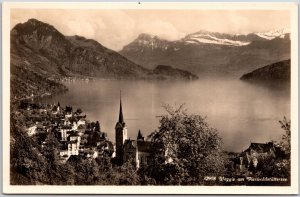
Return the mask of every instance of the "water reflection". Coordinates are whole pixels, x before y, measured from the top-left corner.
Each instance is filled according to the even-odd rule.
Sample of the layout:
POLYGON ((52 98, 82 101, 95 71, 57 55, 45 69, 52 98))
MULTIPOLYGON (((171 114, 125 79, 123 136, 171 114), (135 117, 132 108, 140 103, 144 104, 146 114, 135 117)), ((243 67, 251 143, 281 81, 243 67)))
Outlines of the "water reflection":
POLYGON ((247 147, 250 142, 265 142, 271 140, 279 140, 283 132, 277 122, 285 116, 290 117, 290 92, 289 88, 273 89, 267 87, 254 85, 238 80, 226 80, 204 79, 191 82, 171 82, 137 81, 100 80, 89 82, 77 82, 67 83, 69 91, 64 93, 41 99, 45 103, 55 103, 60 102, 62 106, 68 105, 72 105, 73 109, 80 108, 86 113, 88 118, 92 121, 100 120, 102 130, 108 133, 108 137, 114 141, 114 127, 118 117, 119 92, 122 90, 122 97, 124 117, 128 127, 128 133, 131 138, 135 138, 139 128, 146 135, 158 128, 158 116, 165 113, 162 107, 163 104, 179 105, 184 103, 189 112, 206 116, 210 125, 218 129, 223 139, 225 148, 234 151, 240 151, 247 147))

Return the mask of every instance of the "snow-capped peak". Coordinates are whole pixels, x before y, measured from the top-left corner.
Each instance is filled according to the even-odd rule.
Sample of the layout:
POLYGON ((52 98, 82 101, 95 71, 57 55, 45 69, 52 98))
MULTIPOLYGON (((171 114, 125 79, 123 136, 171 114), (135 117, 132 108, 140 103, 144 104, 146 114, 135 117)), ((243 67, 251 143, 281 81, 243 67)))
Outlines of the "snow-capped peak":
POLYGON ((255 33, 256 35, 265 39, 271 40, 277 37, 284 38, 285 36, 285 34, 289 34, 290 33, 290 29, 286 28, 282 28, 280 29, 276 29, 265 32, 261 32, 255 33))
POLYGON ((187 36, 183 39, 184 42, 192 44, 197 44, 201 43, 212 44, 222 45, 237 46, 242 46, 250 44, 250 42, 239 40, 235 38, 234 39, 234 35, 226 34, 214 33, 210 33, 206 31, 200 31, 194 34, 191 34, 187 36))
POLYGON ((149 48, 153 50, 159 48, 163 50, 167 50, 170 41, 166 40, 154 35, 143 33, 142 33, 129 45, 132 46, 136 46, 144 48, 149 48))
POLYGON ((183 38, 182 41, 188 44, 199 44, 203 43, 208 44, 222 45, 235 46, 243 46, 248 45, 253 41, 261 39, 271 40, 278 37, 281 38, 285 38, 286 33, 287 35, 291 31, 287 28, 283 28, 281 29, 271 30, 271 31, 259 33, 259 32, 252 34, 230 34, 213 32, 203 31, 199 31, 193 34, 190 34, 183 38), (258 37, 253 37, 253 35, 255 35, 258 37))

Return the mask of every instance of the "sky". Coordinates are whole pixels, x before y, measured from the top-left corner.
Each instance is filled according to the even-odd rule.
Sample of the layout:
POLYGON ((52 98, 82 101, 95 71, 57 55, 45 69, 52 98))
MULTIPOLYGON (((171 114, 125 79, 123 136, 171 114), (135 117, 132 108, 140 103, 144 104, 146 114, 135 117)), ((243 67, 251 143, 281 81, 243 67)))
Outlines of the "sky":
POLYGON ((11 29, 17 24, 25 22, 32 17, 52 25, 62 33, 69 36, 74 35, 79 35, 91 39, 95 39, 103 45, 109 48, 117 51, 122 49, 126 45, 133 41, 139 34, 144 33, 155 35, 168 40, 177 40, 182 38, 188 34, 203 30, 223 33, 244 34, 255 32, 263 32, 275 29, 286 28, 290 28, 290 15, 289 11, 279 10, 81 10, 59 9, 13 9, 11 12, 11 29))

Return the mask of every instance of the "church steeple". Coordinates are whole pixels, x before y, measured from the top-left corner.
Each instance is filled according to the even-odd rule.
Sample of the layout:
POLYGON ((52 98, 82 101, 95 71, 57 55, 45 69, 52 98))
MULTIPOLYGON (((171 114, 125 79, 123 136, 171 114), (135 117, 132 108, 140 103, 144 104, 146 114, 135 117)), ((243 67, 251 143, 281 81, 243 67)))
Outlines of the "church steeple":
POLYGON ((120 104, 119 117, 119 121, 117 122, 122 123, 124 123, 124 121, 122 109, 122 105, 121 94, 121 89, 120 91, 120 104))
POLYGON ((123 162, 123 149, 124 143, 127 139, 127 130, 126 123, 125 125, 123 114, 122 107, 121 90, 120 93, 120 104, 119 115, 119 119, 117 123, 116 124, 115 129, 116 147, 116 159, 118 164, 122 164, 123 162))
POLYGON ((137 140, 140 141, 144 141, 144 137, 142 135, 140 130, 138 131, 137 140))

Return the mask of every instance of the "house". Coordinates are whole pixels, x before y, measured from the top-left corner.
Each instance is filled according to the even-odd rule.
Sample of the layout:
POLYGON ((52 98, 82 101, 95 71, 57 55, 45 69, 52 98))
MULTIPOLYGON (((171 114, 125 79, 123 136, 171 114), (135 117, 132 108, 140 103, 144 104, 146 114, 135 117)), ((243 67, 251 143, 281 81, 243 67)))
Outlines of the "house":
POLYGON ((81 124, 81 126, 80 124, 77 128, 78 133, 80 136, 84 135, 86 129, 86 125, 81 124))
POLYGON ((123 156, 123 162, 126 162, 130 160, 134 160, 136 161, 138 156, 137 153, 137 144, 135 140, 134 140, 129 139, 125 140, 123 147, 124 151, 123 156))
POLYGON ((276 158, 284 157, 284 153, 282 153, 281 149, 278 147, 272 142, 269 142, 265 143, 251 143, 249 147, 246 150, 239 154, 239 156, 233 161, 235 161, 235 165, 238 165, 239 170, 242 171, 248 170, 252 171, 257 169, 261 161, 261 158, 267 157, 271 157, 276 158))
POLYGON ((84 127, 86 125, 86 121, 83 119, 79 119, 78 121, 74 120, 72 120, 73 122, 72 126, 74 131, 75 130, 76 130, 80 127, 78 126, 84 127))
POLYGON ((143 141, 137 140, 137 167, 143 166, 150 165, 152 161, 152 153, 153 143, 151 141, 147 141, 141 140, 143 141))
POLYGON ((67 126, 63 125, 60 129, 59 132, 61 133, 60 137, 61 135, 61 139, 59 140, 63 141, 67 141, 67 139, 68 135, 69 137, 68 132, 72 131, 72 127, 71 126, 67 126))
POLYGON ((58 139, 59 143, 57 147, 60 162, 66 162, 71 156, 78 157, 83 156, 93 158, 105 156, 112 156, 114 149, 112 142, 109 141, 106 133, 100 131, 100 122, 91 123, 86 119, 86 115, 82 115, 81 113, 73 113, 72 107, 60 108, 60 104, 43 106, 23 102, 21 107, 25 110, 29 109, 29 112, 26 111, 30 119, 26 125, 26 131, 29 136, 34 136, 43 149, 48 146, 46 138, 52 133, 56 139, 58 139))
POLYGON ((80 142, 81 138, 76 132, 72 134, 69 134, 71 135, 67 138, 69 138, 69 141, 67 141, 68 147, 68 155, 77 155, 79 154, 80 142))
POLYGON ((71 126, 72 125, 70 120, 67 118, 66 118, 64 122, 64 125, 69 126, 71 126))

